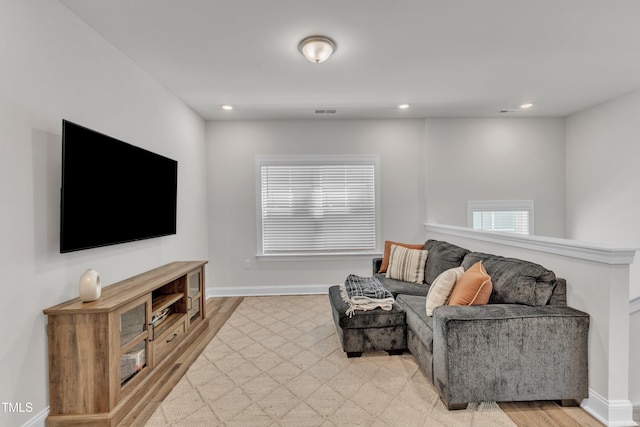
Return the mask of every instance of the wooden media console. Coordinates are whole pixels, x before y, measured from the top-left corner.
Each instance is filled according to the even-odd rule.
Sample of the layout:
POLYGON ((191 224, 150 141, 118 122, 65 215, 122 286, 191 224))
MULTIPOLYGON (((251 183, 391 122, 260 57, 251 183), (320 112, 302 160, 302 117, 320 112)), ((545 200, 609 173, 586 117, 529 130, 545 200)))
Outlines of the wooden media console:
POLYGON ((117 426, 145 405, 146 398, 171 372, 173 362, 196 342, 209 325, 205 310, 204 265, 207 261, 187 261, 170 263, 104 288, 100 299, 85 304, 77 298, 44 310, 48 318, 48 339, 50 411, 46 426, 117 426))

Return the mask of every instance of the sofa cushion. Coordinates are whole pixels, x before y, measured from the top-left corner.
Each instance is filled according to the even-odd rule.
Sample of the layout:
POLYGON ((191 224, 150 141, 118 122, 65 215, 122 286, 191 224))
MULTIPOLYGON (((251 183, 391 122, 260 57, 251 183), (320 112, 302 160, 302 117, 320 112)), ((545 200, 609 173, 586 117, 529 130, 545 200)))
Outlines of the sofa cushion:
POLYGON ((392 244, 389 261, 389 266, 386 273, 386 277, 399 280, 420 284, 424 283, 424 277, 425 265, 428 253, 426 250, 416 250, 392 244))
POLYGON ((456 267, 445 271, 438 276, 433 282, 429 289, 426 300, 426 312, 427 316, 432 316, 433 309, 439 306, 446 305, 453 290, 456 283, 464 273, 464 269, 461 267, 456 267))
POLYGON ((471 252, 465 256, 462 266, 466 269, 481 260, 487 272, 492 277, 493 291, 488 303, 511 304, 523 304, 531 306, 537 306, 546 305, 549 301, 556 285, 556 277, 553 272, 537 264, 530 262, 513 258, 507 258, 495 255, 475 252, 471 252))
POLYGON ((553 290, 552 296, 549 300, 548 305, 558 305, 565 306, 567 305, 566 296, 566 281, 564 278, 556 277, 556 285, 553 290))
POLYGON ((425 282, 430 285, 444 271, 461 265, 464 258, 470 251, 444 241, 430 240, 425 243, 424 248, 430 253, 425 268, 425 282))
POLYGON ((426 284, 417 284, 399 280, 387 278, 384 273, 379 273, 374 276, 379 279, 383 286, 396 297, 400 294, 416 295, 421 296, 425 296, 428 294, 429 286, 426 284))
POLYGON ((329 296, 336 325, 342 328, 381 328, 401 325, 405 325, 405 312, 394 302, 392 309, 388 311, 378 308, 366 311, 360 310, 355 310, 352 316, 347 315, 346 312, 349 306, 342 298, 339 285, 329 287, 329 296))
POLYGON ((426 297, 422 296, 408 295, 401 295, 397 298, 396 302, 399 307, 404 310, 406 317, 406 324, 422 342, 430 353, 433 351, 433 317, 427 316, 425 311, 426 297))
POLYGON ((404 247, 411 249, 415 249, 417 250, 424 249, 424 243, 416 244, 410 244, 391 241, 387 240, 385 244, 384 252, 382 262, 378 271, 378 273, 386 273, 389 263, 391 248, 392 245, 396 245, 404 247))
POLYGON ((482 261, 479 261, 465 271, 455 285, 451 294, 448 305, 457 306, 483 305, 488 304, 492 290, 492 282, 490 277, 484 267, 482 261))

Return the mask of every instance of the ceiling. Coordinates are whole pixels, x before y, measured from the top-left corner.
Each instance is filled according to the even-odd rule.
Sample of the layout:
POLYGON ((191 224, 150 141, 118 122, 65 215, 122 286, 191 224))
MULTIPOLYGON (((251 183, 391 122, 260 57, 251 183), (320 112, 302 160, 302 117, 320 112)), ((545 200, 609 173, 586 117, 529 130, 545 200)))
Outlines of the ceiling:
POLYGON ((207 120, 248 119, 448 117, 517 117, 564 116, 640 88, 640 0, 327 0, 323 1, 289 0, 60 0, 63 4, 207 120), (296 48, 302 38, 316 34, 326 35, 338 42, 337 52, 327 61, 317 65, 306 60, 296 48), (336 114, 316 114, 315 109, 336 109, 336 114), (529 110, 516 110, 524 102, 535 103, 529 110), (233 104, 233 111, 222 111, 221 104, 233 104), (412 107, 401 111, 396 106, 408 102, 412 107), (505 109, 518 111, 498 113, 505 109))

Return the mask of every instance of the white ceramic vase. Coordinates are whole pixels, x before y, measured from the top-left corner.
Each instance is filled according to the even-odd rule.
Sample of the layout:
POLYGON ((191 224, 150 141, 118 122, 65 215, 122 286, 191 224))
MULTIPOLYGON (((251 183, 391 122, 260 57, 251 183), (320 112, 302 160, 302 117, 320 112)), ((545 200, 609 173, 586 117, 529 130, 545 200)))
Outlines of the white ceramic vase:
POLYGON ((94 269, 87 269, 81 276, 79 282, 79 298, 84 302, 88 302, 97 300, 101 295, 101 287, 100 276, 98 272, 94 269))

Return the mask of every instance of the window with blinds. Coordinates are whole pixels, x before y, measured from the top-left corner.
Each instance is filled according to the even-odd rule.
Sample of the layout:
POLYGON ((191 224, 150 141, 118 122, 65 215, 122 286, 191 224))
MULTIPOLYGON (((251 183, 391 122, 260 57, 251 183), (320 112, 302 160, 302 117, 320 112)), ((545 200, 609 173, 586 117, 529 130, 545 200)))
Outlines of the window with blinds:
POLYGON ((512 233, 526 235, 533 234, 533 200, 522 200, 520 201, 468 201, 468 209, 469 227, 479 230, 483 230, 512 233))
POLYGON ((376 251, 377 235, 377 213, 376 178, 378 161, 377 157, 312 157, 279 158, 263 157, 258 159, 260 202, 261 247, 263 255, 304 255, 372 253, 376 251))

